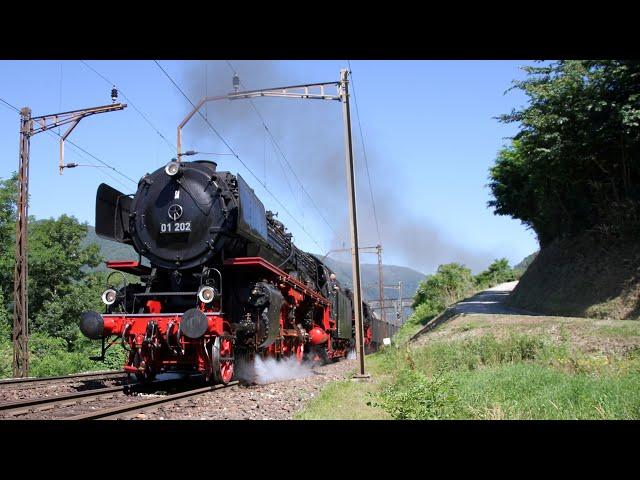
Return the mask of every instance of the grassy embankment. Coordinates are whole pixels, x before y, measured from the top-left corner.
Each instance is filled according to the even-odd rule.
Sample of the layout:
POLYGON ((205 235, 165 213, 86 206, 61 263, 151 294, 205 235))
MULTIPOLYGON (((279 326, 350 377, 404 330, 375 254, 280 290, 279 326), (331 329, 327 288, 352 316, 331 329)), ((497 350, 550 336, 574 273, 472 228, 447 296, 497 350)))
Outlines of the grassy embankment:
POLYGON ((422 327, 418 318, 412 318, 400 333, 400 342, 384 351, 367 357, 366 364, 372 379, 364 384, 348 380, 330 384, 297 417, 303 419, 630 419, 640 418, 640 323, 616 320, 597 320, 578 318, 495 315, 461 315, 454 318, 409 344, 405 340, 422 327))

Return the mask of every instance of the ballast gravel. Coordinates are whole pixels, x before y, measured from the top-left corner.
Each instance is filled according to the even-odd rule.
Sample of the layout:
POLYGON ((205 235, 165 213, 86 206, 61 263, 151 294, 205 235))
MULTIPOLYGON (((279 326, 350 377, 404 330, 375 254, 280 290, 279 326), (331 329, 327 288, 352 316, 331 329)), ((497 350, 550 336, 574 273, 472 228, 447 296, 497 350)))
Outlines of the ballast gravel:
POLYGON ((357 367, 356 360, 344 360, 335 363, 314 367, 308 376, 256 385, 237 385, 186 399, 178 403, 163 406, 132 415, 131 420, 237 420, 241 419, 254 420, 283 420, 292 419, 296 413, 302 409, 308 401, 317 396, 327 382, 346 379, 351 376, 357 367))

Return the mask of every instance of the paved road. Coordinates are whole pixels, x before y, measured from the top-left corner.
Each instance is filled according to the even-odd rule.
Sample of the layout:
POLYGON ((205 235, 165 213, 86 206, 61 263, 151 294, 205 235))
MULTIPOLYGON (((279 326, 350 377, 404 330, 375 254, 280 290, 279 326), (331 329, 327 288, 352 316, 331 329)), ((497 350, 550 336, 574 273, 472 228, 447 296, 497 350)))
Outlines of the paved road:
POLYGON ((471 313, 482 314, 531 314, 529 312, 506 306, 503 303, 517 284, 517 280, 501 284, 481 292, 469 298, 463 300, 451 306, 452 314, 464 313, 473 314, 471 313))
POLYGON ((415 340, 423 334, 429 331, 458 314, 497 314, 520 315, 537 315, 534 313, 504 305, 504 302, 518 283, 519 282, 515 281, 501 284, 478 293, 473 296, 456 303, 447 308, 444 312, 430 321, 419 331, 411 338, 411 342, 415 340))

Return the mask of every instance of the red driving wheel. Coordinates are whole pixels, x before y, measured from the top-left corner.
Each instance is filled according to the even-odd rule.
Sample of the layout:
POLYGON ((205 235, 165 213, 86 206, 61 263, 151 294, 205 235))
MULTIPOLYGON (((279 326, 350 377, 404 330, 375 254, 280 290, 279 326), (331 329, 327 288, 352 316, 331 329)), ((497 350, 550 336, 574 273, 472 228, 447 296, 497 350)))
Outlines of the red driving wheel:
POLYGON ((304 343, 299 343, 296 347, 296 357, 299 363, 302 363, 304 354, 304 343))
POLYGON ((212 367, 214 380, 219 383, 227 384, 232 380, 234 373, 233 338, 224 336, 226 337, 217 337, 214 342, 212 349, 212 367))

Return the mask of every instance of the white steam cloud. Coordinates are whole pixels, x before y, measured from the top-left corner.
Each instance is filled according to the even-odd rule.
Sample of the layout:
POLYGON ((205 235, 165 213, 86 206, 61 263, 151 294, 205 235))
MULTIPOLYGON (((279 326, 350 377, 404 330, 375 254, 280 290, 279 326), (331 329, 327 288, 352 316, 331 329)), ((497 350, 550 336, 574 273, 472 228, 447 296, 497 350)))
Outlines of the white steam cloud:
POLYGON ((271 358, 263 359, 257 356, 252 362, 248 362, 239 363, 236 373, 237 378, 247 383, 264 384, 301 378, 313 375, 313 362, 307 362, 299 363, 296 357, 289 357, 279 360, 271 358))

